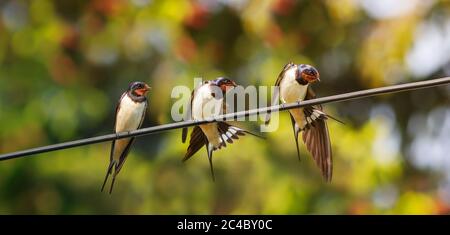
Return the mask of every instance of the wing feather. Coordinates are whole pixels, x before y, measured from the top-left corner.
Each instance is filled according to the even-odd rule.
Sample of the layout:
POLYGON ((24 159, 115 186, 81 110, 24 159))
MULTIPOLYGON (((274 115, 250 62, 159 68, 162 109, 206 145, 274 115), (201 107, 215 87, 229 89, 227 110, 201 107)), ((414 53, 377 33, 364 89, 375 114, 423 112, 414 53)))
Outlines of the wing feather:
MULTIPOLYGON (((305 119, 309 121, 303 129, 303 133, 302 137, 307 149, 312 155, 316 163, 317 167, 319 167, 321 171, 323 176, 327 182, 330 182, 332 178, 332 160, 331 143, 326 122, 327 118, 326 114, 322 112, 322 106, 314 106, 312 107, 305 107, 304 109, 305 119), (314 115, 316 118, 312 118, 314 115)), ((315 96, 311 88, 308 88, 308 92, 306 96, 305 100, 313 99, 315 96)))
MULTIPOLYGON (((117 123, 117 115, 120 109, 120 104, 122 100, 126 94, 128 92, 124 92, 121 96, 119 100, 116 105, 115 113, 114 126, 114 131, 115 131, 117 123)), ((110 154, 110 162, 114 161, 113 160, 113 154, 115 146, 115 144, 116 140, 113 140, 112 142, 110 154)))
POLYGON ((208 143, 207 139, 203 132, 199 126, 195 126, 191 133, 190 143, 186 153, 185 156, 182 161, 186 161, 189 159, 204 146, 208 143))

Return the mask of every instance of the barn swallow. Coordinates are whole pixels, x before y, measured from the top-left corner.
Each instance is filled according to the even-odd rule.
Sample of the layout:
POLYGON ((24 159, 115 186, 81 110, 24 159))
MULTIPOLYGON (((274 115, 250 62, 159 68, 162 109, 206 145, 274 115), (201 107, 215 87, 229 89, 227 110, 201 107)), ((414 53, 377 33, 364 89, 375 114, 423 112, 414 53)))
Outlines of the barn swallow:
MULTIPOLYGON (((136 130, 142 125, 145 115, 147 107, 147 100, 146 95, 151 88, 146 84, 142 82, 132 82, 129 87, 128 90, 123 93, 116 107, 115 126, 114 131, 116 133, 136 130)), ((101 191, 103 190, 109 176, 112 174, 112 180, 109 192, 111 194, 117 174, 119 173, 125 161, 130 150, 130 148, 135 138, 133 137, 118 139, 112 141, 110 156, 110 161, 101 191)))
MULTIPOLYGON (((239 139, 239 136, 243 136, 247 134, 253 135, 261 138, 261 136, 255 134, 230 124, 224 121, 216 122, 195 126, 190 137, 190 143, 184 158, 183 157, 183 162, 187 160, 204 146, 206 147, 213 182, 215 181, 214 168, 213 169, 212 156, 213 152, 226 146, 226 141, 230 144, 233 143, 233 139, 239 139)), ((227 91, 237 86, 237 84, 232 80, 224 77, 220 77, 210 81, 206 81, 199 87, 192 92, 190 106, 188 114, 193 120, 203 120, 221 113, 209 114, 204 110, 207 104, 212 104, 211 103, 220 108, 215 110, 222 110, 223 113, 226 113, 226 103, 224 97, 227 91), (222 93, 221 97, 216 96, 213 91, 214 89, 218 90, 222 93)), ((185 143, 188 132, 188 128, 183 128, 182 133, 182 142, 185 143)))
MULTIPOLYGON (((308 150, 312 155, 317 165, 321 170, 323 176, 328 183, 332 178, 332 152, 330 139, 326 119, 331 118, 337 120, 322 111, 322 107, 319 105, 300 108, 289 109, 296 145, 298 157, 300 161, 300 153, 298 143, 298 138, 299 132, 303 131, 302 138, 308 150)), ((314 99, 316 96, 309 84, 320 81, 320 76, 318 70, 310 65, 289 63, 283 68, 276 81, 275 86, 279 88, 279 92, 275 93, 272 105, 276 105, 279 99, 284 103, 300 102, 305 100, 314 99)), ((266 121, 266 125, 270 120, 270 112, 266 121)))

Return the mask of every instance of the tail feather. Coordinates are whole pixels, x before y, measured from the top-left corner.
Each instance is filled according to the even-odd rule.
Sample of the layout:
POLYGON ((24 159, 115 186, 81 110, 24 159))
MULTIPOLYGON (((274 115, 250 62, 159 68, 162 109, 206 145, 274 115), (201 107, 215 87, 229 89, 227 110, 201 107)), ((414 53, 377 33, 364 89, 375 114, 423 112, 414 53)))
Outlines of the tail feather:
POLYGON ((300 152, 299 148, 298 137, 300 130, 300 129, 295 121, 294 117, 291 115, 290 114, 291 119, 292 127, 293 125, 294 136, 296 144, 296 148, 297 152, 298 160, 301 161, 300 152))
POLYGON ((111 161, 108 167, 107 171, 103 184, 101 188, 101 192, 103 192, 104 188, 108 178, 109 178, 110 173, 111 174, 113 166, 114 166, 114 161, 111 161))
POLYGON ((220 136, 221 142, 219 146, 214 146, 210 143, 200 127, 198 126, 194 127, 190 139, 190 144, 184 157, 182 161, 186 161, 189 159, 204 146, 206 146, 210 168, 211 172, 212 180, 215 181, 215 177, 212 159, 213 152, 223 147, 227 147, 226 146, 227 141, 229 144, 233 143, 233 139, 239 139, 239 136, 243 136, 249 134, 260 138, 264 138, 264 137, 246 130, 231 125, 225 122, 217 122, 217 126, 220 136))
POLYGON ((110 195, 112 192, 116 177, 117 174, 115 172, 112 177, 113 177, 112 180, 109 192, 110 195))
POLYGON ((212 181, 215 182, 215 176, 213 164, 212 159, 213 151, 214 151, 211 145, 209 144, 206 145, 207 148, 208 158, 210 166, 211 175, 212 177, 212 181))

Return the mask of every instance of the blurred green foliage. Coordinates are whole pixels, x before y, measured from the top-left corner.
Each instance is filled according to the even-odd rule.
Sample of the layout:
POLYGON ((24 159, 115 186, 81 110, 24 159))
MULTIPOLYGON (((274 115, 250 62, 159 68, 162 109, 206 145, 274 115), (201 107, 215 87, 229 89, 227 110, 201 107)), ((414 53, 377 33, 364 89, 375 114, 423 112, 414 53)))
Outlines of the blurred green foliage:
MULTIPOLYGON (((311 64, 320 69, 322 82, 314 88, 320 96, 443 76, 450 71, 447 45, 429 39, 429 48, 443 48, 439 61, 434 60, 441 50, 429 51, 418 43, 430 24, 442 30, 442 39, 450 45, 450 32, 445 31, 445 22, 450 22, 450 3, 444 0, 426 1, 397 1, 404 5, 384 6, 365 0, 313 1, 276 0, 168 1, 146 0, 67 0, 1 0, 0 8, 0 152, 3 153, 112 132, 116 101, 131 81, 139 80, 147 82, 154 88, 149 97, 149 111, 143 126, 152 126, 171 122, 171 88, 178 85, 193 87, 193 77, 208 79, 226 75, 243 85, 272 85, 284 64, 290 61, 311 64)), ((187 146, 180 141, 181 131, 171 131, 138 138, 119 177, 113 194, 99 193, 109 157, 110 142, 43 154, 39 156, 0 162, 0 214, 245 214, 323 214, 437 214, 450 212, 450 179, 449 132, 450 128, 449 87, 431 89, 358 100, 325 106, 326 111, 344 120, 346 125, 330 122, 334 156, 334 178, 331 184, 324 183, 317 168, 302 144, 302 162, 298 163, 289 117, 283 112, 279 131, 268 134, 267 141, 246 137, 214 155, 217 182, 212 183, 204 149, 184 165, 181 161, 187 146)))

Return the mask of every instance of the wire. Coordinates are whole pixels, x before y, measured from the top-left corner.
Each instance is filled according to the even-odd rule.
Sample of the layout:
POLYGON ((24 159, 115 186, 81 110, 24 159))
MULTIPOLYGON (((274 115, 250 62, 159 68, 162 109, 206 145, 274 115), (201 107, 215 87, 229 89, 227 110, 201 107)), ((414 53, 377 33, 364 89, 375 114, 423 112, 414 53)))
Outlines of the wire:
POLYGON ((450 77, 445 77, 443 78, 435 79, 424 81, 402 84, 365 90, 324 97, 299 102, 277 105, 255 109, 220 115, 214 118, 203 120, 190 120, 139 129, 134 131, 111 134, 88 138, 51 145, 44 146, 0 155, 0 161, 22 157, 31 156, 37 154, 64 149, 114 140, 123 138, 147 135, 159 132, 187 127, 219 121, 228 120, 235 120, 239 118, 246 117, 254 115, 280 111, 302 107, 343 101, 390 93, 427 88, 446 84, 450 84, 450 77))

